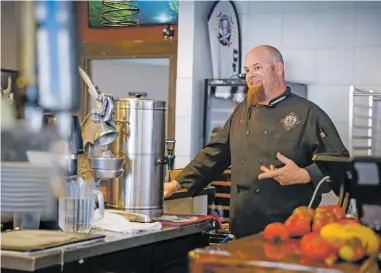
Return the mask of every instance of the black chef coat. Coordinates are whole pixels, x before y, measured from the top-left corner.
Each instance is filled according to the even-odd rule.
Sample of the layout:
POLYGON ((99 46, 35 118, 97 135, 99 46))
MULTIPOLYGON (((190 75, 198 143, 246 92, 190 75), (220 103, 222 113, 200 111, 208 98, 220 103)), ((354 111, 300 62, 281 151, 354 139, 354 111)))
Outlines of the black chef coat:
MULTIPOLYGON (((232 233, 239 237, 255 234, 263 230, 266 225, 272 222, 284 222, 296 207, 309 205, 315 186, 324 177, 316 165, 312 163, 312 158, 315 153, 331 153, 349 156, 348 151, 343 144, 333 123, 326 113, 316 105, 306 99, 291 93, 290 87, 282 95, 270 101, 269 105, 249 105, 245 103, 238 105, 219 134, 197 154, 195 158, 190 162, 176 178, 177 182, 194 194, 209 183, 216 175, 220 174, 231 165, 230 227, 232 233), (282 164, 276 157, 277 151, 296 163, 299 167, 306 168, 311 178, 311 183, 283 186, 273 179, 259 180, 260 168, 262 164, 268 167, 272 164, 280 168, 282 164)), ((321 201, 319 197, 315 206, 321 201)))

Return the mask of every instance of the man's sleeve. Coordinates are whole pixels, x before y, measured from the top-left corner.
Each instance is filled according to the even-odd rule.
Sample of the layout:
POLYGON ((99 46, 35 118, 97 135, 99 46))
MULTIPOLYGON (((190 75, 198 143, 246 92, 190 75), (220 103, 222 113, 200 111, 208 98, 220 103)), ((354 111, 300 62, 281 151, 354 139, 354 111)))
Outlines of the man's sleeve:
POLYGON ((236 109, 226 122, 222 129, 211 142, 204 147, 195 157, 181 172, 175 179, 182 187, 187 189, 194 196, 206 186, 209 184, 214 175, 224 172, 231 164, 230 143, 230 138, 229 140, 231 123, 236 109))
MULTIPOLYGON (((332 121, 329 117, 323 110, 316 106, 311 109, 311 123, 309 127, 308 134, 311 134, 312 138, 312 142, 316 144, 316 148, 313 152, 313 155, 317 153, 324 153, 350 157, 349 156, 349 153, 343 143, 335 126, 332 121)), ((316 187, 320 180, 325 177, 315 163, 313 163, 305 168, 308 172, 310 176, 314 188, 316 187)))

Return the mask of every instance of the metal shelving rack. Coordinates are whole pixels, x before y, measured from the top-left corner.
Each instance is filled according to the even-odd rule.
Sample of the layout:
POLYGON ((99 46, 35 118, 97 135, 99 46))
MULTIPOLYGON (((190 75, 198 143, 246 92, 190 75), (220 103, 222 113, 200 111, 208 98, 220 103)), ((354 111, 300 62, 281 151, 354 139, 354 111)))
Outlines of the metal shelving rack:
POLYGON ((381 156, 381 93, 370 90, 361 90, 352 85, 351 84, 349 92, 349 143, 348 148, 351 156, 381 156))

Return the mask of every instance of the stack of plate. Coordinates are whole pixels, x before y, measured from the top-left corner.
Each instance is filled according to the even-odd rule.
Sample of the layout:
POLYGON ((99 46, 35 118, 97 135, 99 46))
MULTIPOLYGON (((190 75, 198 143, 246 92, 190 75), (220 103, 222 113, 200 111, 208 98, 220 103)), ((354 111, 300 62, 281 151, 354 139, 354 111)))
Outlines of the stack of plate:
POLYGON ((51 191, 50 179, 52 176, 52 168, 33 165, 27 162, 1 162, 1 208, 2 212, 24 212, 41 211, 45 209, 48 205, 49 198, 51 198, 51 191))

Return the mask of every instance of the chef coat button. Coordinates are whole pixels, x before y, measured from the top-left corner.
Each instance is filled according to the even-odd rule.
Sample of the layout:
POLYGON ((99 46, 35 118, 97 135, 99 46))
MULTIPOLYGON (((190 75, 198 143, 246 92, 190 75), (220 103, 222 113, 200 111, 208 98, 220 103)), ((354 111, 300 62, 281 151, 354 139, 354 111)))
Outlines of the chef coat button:
POLYGON ((266 136, 268 133, 268 131, 266 130, 263 132, 266 136))
POLYGON ((264 163, 264 160, 262 159, 260 159, 259 163, 262 164, 264 163))
POLYGON ((255 191, 257 193, 261 192, 259 191, 261 190, 257 188, 255 191))
POLYGON ((241 159, 241 163, 244 164, 245 163, 245 159, 241 159))
POLYGON ((250 131, 248 129, 245 133, 248 135, 249 133, 250 135, 250 131))

